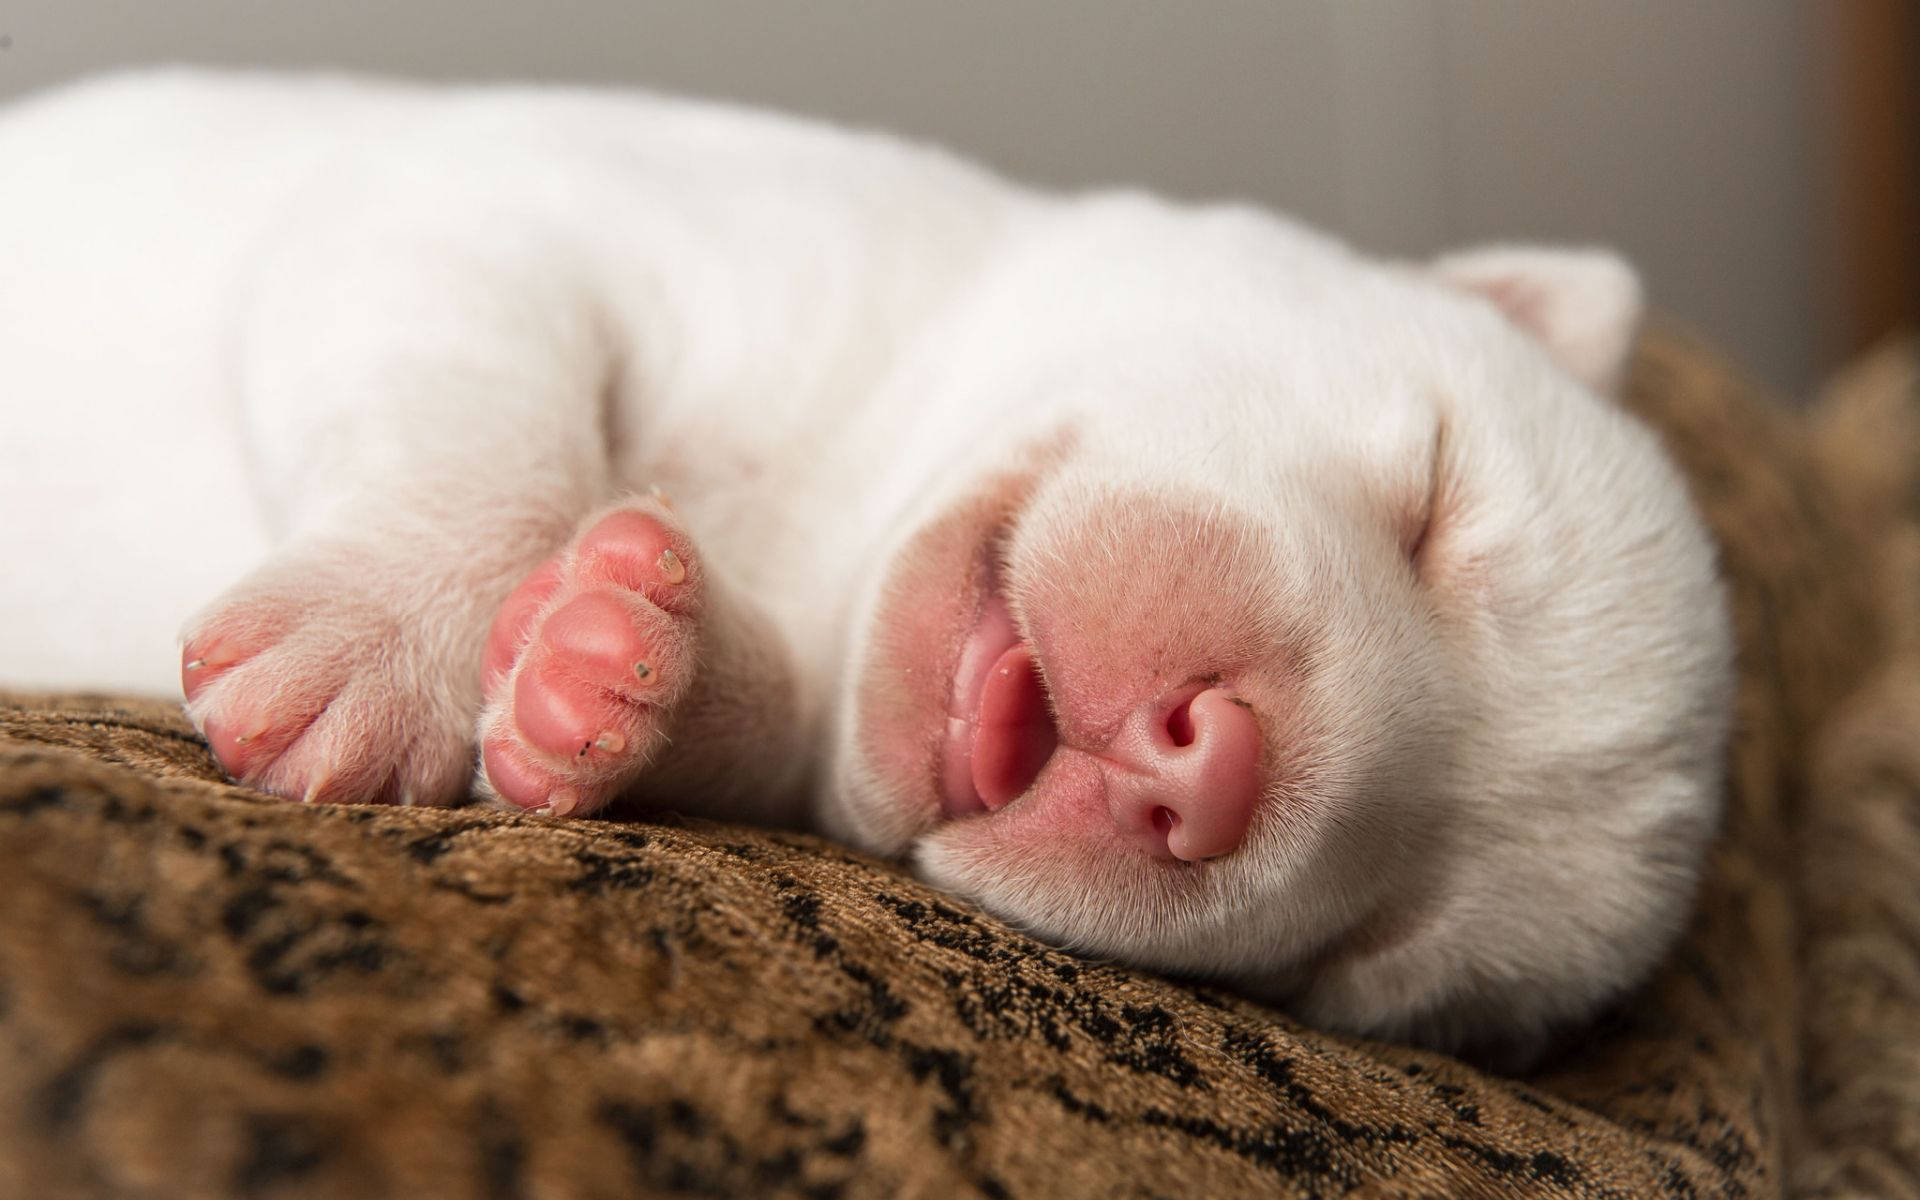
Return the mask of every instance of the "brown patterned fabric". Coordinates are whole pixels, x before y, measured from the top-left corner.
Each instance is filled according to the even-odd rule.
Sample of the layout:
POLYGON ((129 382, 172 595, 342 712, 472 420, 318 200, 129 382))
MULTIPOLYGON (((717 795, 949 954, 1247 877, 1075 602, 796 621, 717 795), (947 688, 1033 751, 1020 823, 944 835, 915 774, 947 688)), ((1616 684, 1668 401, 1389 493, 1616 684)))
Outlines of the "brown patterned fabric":
POLYGON ((1834 482, 1838 516, 1864 550, 1873 579, 1878 656, 1869 679, 1821 729, 1811 766, 1811 798, 1799 836, 1805 946, 1801 966, 1805 1131, 1792 1171, 1795 1194, 1806 1197, 1879 1197, 1920 1200, 1920 520, 1920 343, 1885 348, 1841 379, 1813 414, 1813 452, 1834 482))
POLYGON ((1815 427, 1765 402, 1693 345, 1648 338, 1631 387, 1632 403, 1666 434, 1722 540, 1742 642, 1743 674, 1730 815, 1693 930, 1646 991, 1524 1082, 1489 1076, 1435 1054, 1329 1036, 1224 994, 1059 954, 881 864, 814 839, 689 821, 622 825, 456 811, 299 807, 226 785, 173 705, 92 697, 0 698, 0 1197, 1122 1196, 1640 1196, 1920 1196, 1920 533, 1914 532, 1912 352, 1829 397, 1815 427))

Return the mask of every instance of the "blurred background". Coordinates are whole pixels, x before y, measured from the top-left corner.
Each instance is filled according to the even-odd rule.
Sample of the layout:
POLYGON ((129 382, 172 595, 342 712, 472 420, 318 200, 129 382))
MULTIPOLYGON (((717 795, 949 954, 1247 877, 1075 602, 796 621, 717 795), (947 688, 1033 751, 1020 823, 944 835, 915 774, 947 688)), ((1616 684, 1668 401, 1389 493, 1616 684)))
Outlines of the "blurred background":
POLYGON ((1655 304, 1712 337, 1778 392, 1802 396, 1833 366, 1920 309, 1920 77, 1920 3, 1894 0, 986 0, 337 0, 318 3, 200 0, 10 0, 0 8, 0 100, 118 65, 174 61, 270 67, 328 67, 441 79, 561 80, 633 85, 749 101, 935 140, 1026 180, 1063 187, 1132 182, 1184 197, 1247 199, 1291 211, 1377 251, 1414 256, 1492 238, 1607 243, 1627 253, 1643 271, 1655 304))

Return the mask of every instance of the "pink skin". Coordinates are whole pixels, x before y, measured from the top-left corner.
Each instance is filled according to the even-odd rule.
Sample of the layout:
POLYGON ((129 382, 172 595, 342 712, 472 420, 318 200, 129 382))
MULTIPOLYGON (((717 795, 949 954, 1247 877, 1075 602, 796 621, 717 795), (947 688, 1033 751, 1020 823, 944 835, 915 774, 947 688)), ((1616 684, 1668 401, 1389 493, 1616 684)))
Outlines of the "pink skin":
MULTIPOLYGON (((1260 770, 1262 732, 1248 707, 1225 689, 1200 683, 1184 684, 1145 702, 1128 714, 1116 734, 1099 746, 1064 742, 1050 711, 1043 675, 1032 646, 1021 638, 1004 601, 990 593, 978 623, 963 646, 955 672, 941 759, 941 808, 949 819, 998 812, 1033 789, 1050 765, 1061 762, 1040 792, 1099 792, 1115 833, 1156 859, 1196 862, 1231 853, 1247 835, 1263 788, 1260 770), (1084 769, 1064 769, 1071 760, 1084 769)), ((1085 809, 1088 798, 1053 798, 1052 804, 1085 809)))
POLYGON ((690 685, 704 589, 691 544, 657 500, 632 501, 594 520, 572 546, 534 570, 504 602, 489 634, 483 662, 489 708, 482 725, 481 758, 487 780, 500 797, 518 807, 564 816, 588 813, 605 805, 648 764, 664 743, 671 710, 690 685))
MULTIPOLYGON (((215 756, 225 770, 236 779, 254 779, 302 736, 332 697, 315 694, 306 704, 296 697, 263 697, 260 704, 217 712, 204 719, 204 733, 215 756)), ((192 705, 212 684, 280 641, 282 623, 261 622, 187 641, 182 647, 182 687, 187 702, 192 705)))
POLYGON ((433 677, 440 646, 409 641, 386 600, 364 587, 366 574, 384 565, 353 564, 345 553, 320 553, 262 568, 204 612, 182 646, 181 677, 190 712, 227 774, 263 791, 302 801, 440 803, 457 795, 470 771, 470 751, 438 704, 457 691, 458 681, 433 677))
MULTIPOLYGON (((964 514, 927 584, 959 601, 934 619, 953 634, 899 638, 899 653, 922 663, 908 677, 951 682, 924 698, 934 730, 935 819, 1054 824, 1134 848, 1162 863, 1199 862, 1232 852, 1246 836, 1265 787, 1262 727, 1225 672, 1196 655, 1183 676, 1130 664, 1126 647, 1148 645, 1187 598, 1157 597, 1143 604, 1086 582, 1071 582, 1040 606, 1052 634, 1036 640, 1025 635, 982 560, 983 533, 1005 518, 997 502, 964 514), (946 665, 925 662, 929 644, 948 645, 946 665)), ((532 570, 502 603, 483 646, 481 756, 487 783, 513 806, 565 816, 602 808, 657 758, 676 707, 691 685, 705 596, 702 568, 688 539, 659 499, 631 501, 589 520, 573 544, 532 570)), ((395 791, 380 758, 363 755, 365 779, 324 739, 303 753, 319 766, 288 759, 340 690, 325 657, 284 687, 244 690, 205 717, 205 729, 218 758, 234 776, 308 798, 371 799, 395 791)), ((241 606, 187 646, 182 678, 190 703, 223 676, 275 644, 298 613, 241 606)), ((1202 615, 1205 629, 1245 627, 1246 622, 1226 612, 1202 615)), ((912 696, 892 709, 918 723, 912 696)), ((1253 695, 1268 695, 1271 683, 1255 680, 1253 695)))
POLYGON ((1258 589, 1172 570, 1114 571, 1149 547, 1178 546, 1183 560, 1230 571, 1259 560, 1260 530, 1208 504, 1141 491, 1084 504, 1074 486, 1053 486, 1047 477, 1071 452, 1058 446, 1035 457, 1034 469, 994 477, 910 539, 896 556, 860 681, 858 749, 866 771, 884 784, 864 801, 876 829, 903 842, 937 831, 947 851, 1057 862, 1066 878, 1120 868, 1120 856, 1174 879, 1239 849, 1296 767, 1289 753, 1300 725, 1298 643, 1285 641, 1258 589))

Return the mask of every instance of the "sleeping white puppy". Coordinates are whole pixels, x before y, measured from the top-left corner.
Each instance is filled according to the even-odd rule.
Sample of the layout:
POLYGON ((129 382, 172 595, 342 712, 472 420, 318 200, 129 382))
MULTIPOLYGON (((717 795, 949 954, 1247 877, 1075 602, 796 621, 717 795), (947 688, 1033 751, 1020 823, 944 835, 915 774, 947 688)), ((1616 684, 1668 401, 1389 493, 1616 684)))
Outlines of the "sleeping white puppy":
POLYGON ((1631 272, 1605 253, 1494 248, 1417 266, 1376 261, 1265 211, 1177 206, 1141 194, 1043 195, 901 141, 702 104, 564 90, 438 90, 165 73, 77 87, 0 115, 0 505, 0 681, 186 692, 189 712, 234 777, 292 800, 452 804, 479 788, 506 805, 578 818, 620 799, 731 819, 815 824, 1064 947, 1231 985, 1337 1029, 1521 1056, 1640 979, 1679 927, 1716 816, 1729 709, 1730 639, 1710 543, 1654 438, 1610 403, 1639 305, 1631 272))

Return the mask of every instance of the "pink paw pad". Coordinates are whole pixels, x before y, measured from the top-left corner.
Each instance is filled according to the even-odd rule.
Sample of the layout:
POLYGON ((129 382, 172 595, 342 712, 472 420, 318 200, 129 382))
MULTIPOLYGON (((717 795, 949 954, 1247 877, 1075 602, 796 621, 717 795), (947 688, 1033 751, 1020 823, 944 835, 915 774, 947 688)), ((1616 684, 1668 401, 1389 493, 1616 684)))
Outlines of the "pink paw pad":
POLYGON ((600 517, 563 553, 534 571, 504 603, 488 641, 486 671, 491 708, 483 720, 481 756, 485 779, 500 796, 515 805, 564 815, 591 811, 607 802, 660 745, 665 715, 689 685, 701 585, 691 545, 666 519, 658 503, 642 501, 600 517))

